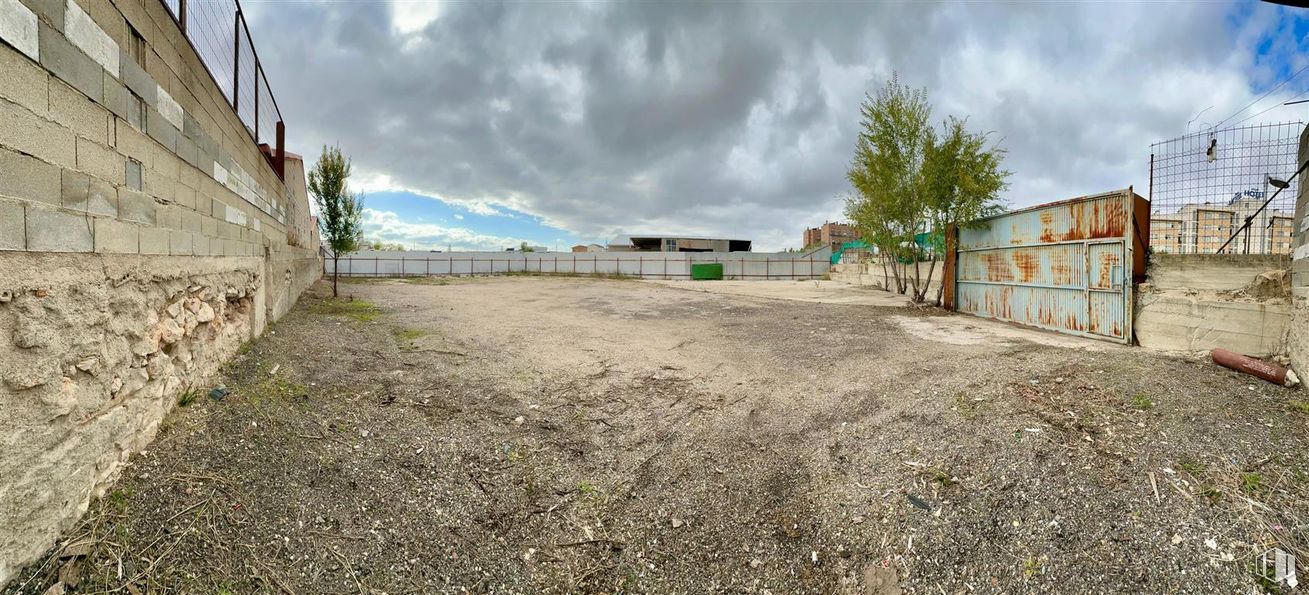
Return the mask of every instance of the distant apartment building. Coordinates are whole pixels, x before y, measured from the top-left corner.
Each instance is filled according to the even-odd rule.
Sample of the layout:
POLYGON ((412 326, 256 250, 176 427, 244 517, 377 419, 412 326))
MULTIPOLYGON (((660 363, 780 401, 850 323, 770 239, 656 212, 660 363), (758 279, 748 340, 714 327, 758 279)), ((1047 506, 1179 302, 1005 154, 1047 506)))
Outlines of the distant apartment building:
POLYGON ((1151 218, 1150 225, 1151 248, 1157 253, 1188 253, 1215 254, 1241 228, 1247 217, 1252 217, 1251 225, 1233 240, 1224 253, 1289 254, 1292 248, 1294 230, 1292 214, 1259 210, 1263 202, 1257 198, 1237 197, 1226 204, 1189 204, 1172 214, 1154 213, 1151 218))
POLYGON ((1150 220, 1150 245, 1156 253, 1181 253, 1183 244, 1182 240, 1183 226, 1184 222, 1181 218, 1153 215, 1150 220))
POLYGON ((821 227, 807 228, 804 232, 803 246, 807 248, 820 245, 828 246, 835 250, 845 243, 855 241, 859 239, 856 228, 852 224, 835 222, 825 222, 821 227))

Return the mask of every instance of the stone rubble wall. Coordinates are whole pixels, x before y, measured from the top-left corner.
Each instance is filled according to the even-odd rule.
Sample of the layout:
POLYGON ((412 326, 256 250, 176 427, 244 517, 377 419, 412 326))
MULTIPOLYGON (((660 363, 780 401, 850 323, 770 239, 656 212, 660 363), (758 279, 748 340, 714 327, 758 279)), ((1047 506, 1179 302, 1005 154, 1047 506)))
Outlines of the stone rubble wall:
POLYGON ((224 361, 292 307, 300 293, 322 274, 318 237, 310 215, 301 159, 288 159, 285 181, 279 179, 160 0, 0 0, 0 412, 0 585, 50 547, 112 483, 122 464, 149 444, 164 417, 187 387, 203 388, 224 361))

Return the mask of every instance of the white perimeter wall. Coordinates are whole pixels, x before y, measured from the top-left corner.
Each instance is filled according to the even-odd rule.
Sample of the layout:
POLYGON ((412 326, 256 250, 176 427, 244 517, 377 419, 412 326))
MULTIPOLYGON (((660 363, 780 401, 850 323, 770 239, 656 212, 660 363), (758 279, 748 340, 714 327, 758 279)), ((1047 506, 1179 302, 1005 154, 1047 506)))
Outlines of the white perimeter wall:
MULTIPOLYGON (((539 253, 499 252, 460 252, 438 253, 416 251, 400 252, 359 252, 340 259, 341 274, 351 276, 399 276, 484 275, 509 272, 531 272, 573 274, 619 274, 654 279, 689 279, 691 263, 723 263, 725 279, 806 279, 820 277, 829 272, 831 251, 828 247, 806 253, 709 252, 695 253, 651 252, 539 253)), ((331 258, 326 258, 325 273, 332 274, 335 270, 331 258)))

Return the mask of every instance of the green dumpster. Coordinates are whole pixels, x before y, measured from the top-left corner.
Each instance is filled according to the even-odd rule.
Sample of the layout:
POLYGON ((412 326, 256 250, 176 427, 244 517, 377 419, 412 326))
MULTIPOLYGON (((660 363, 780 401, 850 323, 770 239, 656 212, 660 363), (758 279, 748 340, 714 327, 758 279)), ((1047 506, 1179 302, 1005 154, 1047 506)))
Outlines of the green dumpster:
POLYGON ((723 280, 723 267, 722 263, 699 263, 691 265, 691 276, 692 280, 723 280))

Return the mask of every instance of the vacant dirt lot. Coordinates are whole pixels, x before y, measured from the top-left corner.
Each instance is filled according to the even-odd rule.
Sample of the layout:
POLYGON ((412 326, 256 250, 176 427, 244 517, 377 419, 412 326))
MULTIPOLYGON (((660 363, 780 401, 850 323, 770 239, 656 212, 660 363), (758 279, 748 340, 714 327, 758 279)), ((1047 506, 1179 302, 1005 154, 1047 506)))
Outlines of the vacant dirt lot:
POLYGON ((1029 334, 959 316, 854 303, 821 303, 699 292, 647 282, 520 277, 417 282, 383 281, 342 285, 354 302, 306 296, 295 312, 242 354, 219 380, 232 392, 219 401, 203 393, 173 414, 159 437, 49 558, 15 580, 9 589, 39 594, 61 579, 73 591, 237 593, 596 592, 1102 593, 1106 592, 1245 593, 1256 583, 1255 560, 1275 545, 1309 558, 1309 407, 1306 396, 1209 365, 1081 340, 1028 341, 1029 334))

